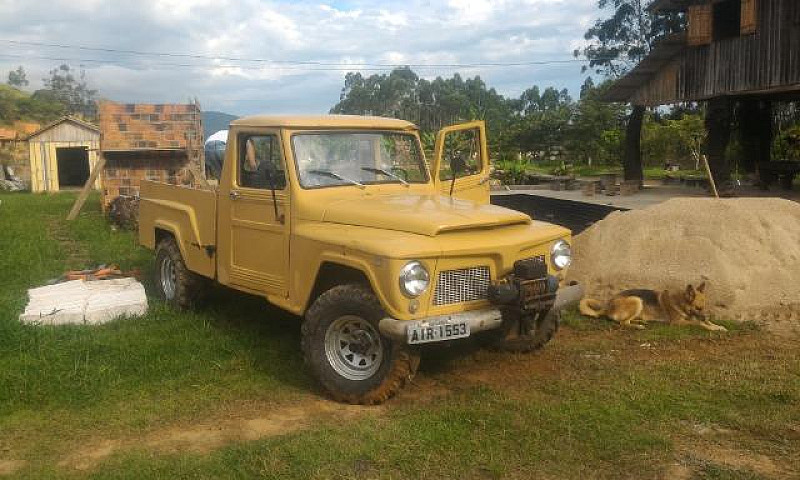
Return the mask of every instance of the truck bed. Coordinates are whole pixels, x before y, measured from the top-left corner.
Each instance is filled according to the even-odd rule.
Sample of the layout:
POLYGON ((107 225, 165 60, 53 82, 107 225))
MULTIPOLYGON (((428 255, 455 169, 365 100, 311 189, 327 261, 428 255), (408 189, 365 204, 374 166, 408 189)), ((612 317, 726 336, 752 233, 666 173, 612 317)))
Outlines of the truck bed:
POLYGON ((217 195, 216 191, 149 181, 143 181, 140 188, 139 239, 141 245, 154 250, 159 242, 171 235, 175 238, 188 268, 201 275, 211 278, 216 277, 216 261, 215 257, 216 241, 217 195))

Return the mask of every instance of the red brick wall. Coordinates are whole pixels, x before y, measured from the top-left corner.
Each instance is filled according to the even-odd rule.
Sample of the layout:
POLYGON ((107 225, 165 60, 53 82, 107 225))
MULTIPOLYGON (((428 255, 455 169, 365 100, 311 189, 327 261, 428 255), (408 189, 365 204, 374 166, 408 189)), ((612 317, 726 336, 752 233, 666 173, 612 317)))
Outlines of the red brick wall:
POLYGON ((99 110, 100 127, 102 133, 101 150, 169 149, 193 147, 202 149, 203 142, 201 112, 197 104, 122 104, 111 102, 101 102, 99 110))
POLYGON ((118 195, 137 195, 141 181, 145 179, 185 185, 194 185, 194 177, 187 169, 192 168, 200 174, 204 173, 202 118, 199 106, 195 104, 123 104, 105 101, 101 103, 99 109, 99 120, 101 132, 100 148, 106 159, 106 165, 102 174, 104 208, 118 195), (195 164, 190 166, 190 158, 195 164))
POLYGON ((106 154, 106 164, 102 173, 103 183, 103 202, 105 208, 117 195, 134 196, 138 194, 142 179, 181 185, 193 185, 194 178, 191 173, 187 171, 188 161, 183 153, 163 152, 129 152, 120 153, 112 152, 106 154))

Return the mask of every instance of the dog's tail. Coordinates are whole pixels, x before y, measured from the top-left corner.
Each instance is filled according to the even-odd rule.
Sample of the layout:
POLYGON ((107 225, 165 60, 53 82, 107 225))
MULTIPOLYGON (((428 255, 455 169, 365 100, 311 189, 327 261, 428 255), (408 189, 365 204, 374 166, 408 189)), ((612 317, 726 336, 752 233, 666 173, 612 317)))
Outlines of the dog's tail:
POLYGON ((581 314, 585 316, 591 317, 598 318, 606 314, 606 306, 602 302, 593 299, 585 298, 580 301, 579 308, 581 314))

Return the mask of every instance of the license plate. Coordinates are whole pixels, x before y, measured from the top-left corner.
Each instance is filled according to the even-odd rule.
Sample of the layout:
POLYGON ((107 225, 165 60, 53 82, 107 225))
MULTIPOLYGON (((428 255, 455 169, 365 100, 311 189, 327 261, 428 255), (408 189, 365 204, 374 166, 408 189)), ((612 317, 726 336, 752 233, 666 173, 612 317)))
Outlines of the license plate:
POLYGON ((469 337, 470 333, 469 324, 466 322, 451 322, 447 321, 434 323, 424 322, 413 322, 407 328, 407 344, 418 344, 435 342, 455 339, 469 337))

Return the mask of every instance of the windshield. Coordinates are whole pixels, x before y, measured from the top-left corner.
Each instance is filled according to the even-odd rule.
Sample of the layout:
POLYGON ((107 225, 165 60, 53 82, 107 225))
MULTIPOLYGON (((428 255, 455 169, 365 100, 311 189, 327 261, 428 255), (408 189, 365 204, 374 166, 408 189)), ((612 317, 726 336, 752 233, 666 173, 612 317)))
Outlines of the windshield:
POLYGON ((347 185, 361 186, 380 183, 393 183, 405 185, 412 183, 427 183, 428 177, 424 162, 414 135, 394 132, 371 132, 365 133, 343 132, 317 132, 304 134, 295 134, 292 138, 295 159, 301 186, 308 188, 347 185))

